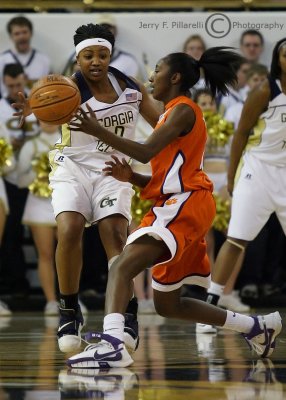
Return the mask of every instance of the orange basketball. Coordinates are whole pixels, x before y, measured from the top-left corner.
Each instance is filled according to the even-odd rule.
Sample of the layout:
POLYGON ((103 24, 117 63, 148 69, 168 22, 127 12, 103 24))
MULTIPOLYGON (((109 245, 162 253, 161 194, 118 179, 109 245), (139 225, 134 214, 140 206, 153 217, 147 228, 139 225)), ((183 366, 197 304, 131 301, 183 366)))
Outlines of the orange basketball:
POLYGON ((37 118, 42 121, 54 125, 59 125, 70 121, 73 113, 77 110, 81 102, 81 96, 78 87, 70 78, 57 74, 50 74, 40 79, 33 87, 28 98, 31 109, 37 118))

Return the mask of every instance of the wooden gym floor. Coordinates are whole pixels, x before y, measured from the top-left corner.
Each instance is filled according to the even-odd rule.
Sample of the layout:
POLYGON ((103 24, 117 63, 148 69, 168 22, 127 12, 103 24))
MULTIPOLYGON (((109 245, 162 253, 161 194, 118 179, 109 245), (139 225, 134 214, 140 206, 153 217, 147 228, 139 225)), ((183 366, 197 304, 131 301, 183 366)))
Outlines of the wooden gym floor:
MULTIPOLYGON (((134 356, 135 363, 129 368, 101 371, 95 370, 83 371, 81 376, 65 367, 65 355, 58 351, 56 339, 57 318, 53 317, 45 318, 42 313, 16 313, 10 318, 0 317, 0 400, 44 400, 77 399, 140 400, 258 400, 279 400, 286 399, 286 347, 285 326, 277 341, 277 347, 271 359, 261 360, 251 353, 241 335, 228 331, 219 330, 217 335, 195 334, 195 325, 175 320, 168 320, 155 315, 143 315, 139 317, 141 344, 134 356)), ((85 330, 101 330, 103 315, 101 311, 93 311, 89 313, 85 330)), ((282 318, 286 318, 286 309, 281 310, 282 318)), ((258 312, 265 313, 272 311, 265 309, 258 312)))

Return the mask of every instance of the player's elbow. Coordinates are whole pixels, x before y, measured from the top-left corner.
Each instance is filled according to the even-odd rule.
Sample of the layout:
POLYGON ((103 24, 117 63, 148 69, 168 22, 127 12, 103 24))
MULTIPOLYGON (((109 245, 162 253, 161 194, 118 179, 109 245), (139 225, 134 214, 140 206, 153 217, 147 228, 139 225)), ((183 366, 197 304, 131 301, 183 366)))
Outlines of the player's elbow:
POLYGON ((150 149, 148 145, 143 145, 141 149, 140 148, 140 153, 138 154, 137 161, 142 162, 140 163, 145 164, 149 163, 153 156, 152 154, 152 150, 150 149))

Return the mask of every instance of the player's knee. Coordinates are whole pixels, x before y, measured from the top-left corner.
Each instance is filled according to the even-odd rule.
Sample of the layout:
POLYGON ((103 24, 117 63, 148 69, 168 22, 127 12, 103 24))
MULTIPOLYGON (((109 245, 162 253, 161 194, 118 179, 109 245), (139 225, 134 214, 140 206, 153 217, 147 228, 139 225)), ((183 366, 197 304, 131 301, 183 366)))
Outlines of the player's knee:
POLYGON ((167 303, 156 301, 154 298, 154 303, 155 309, 158 314, 163 317, 171 318, 175 318, 177 314, 176 313, 173 306, 167 303))
POLYGON ((120 248, 122 250, 126 242, 127 237, 126 236, 126 232, 122 232, 124 231, 119 227, 115 227, 112 231, 111 234, 111 238, 114 243, 116 247, 120 248))
POLYGON ((72 224, 63 224, 60 226, 58 226, 58 243, 59 243, 65 246, 75 246, 76 244, 81 242, 82 238, 82 229, 79 225, 75 223, 70 223, 72 224))

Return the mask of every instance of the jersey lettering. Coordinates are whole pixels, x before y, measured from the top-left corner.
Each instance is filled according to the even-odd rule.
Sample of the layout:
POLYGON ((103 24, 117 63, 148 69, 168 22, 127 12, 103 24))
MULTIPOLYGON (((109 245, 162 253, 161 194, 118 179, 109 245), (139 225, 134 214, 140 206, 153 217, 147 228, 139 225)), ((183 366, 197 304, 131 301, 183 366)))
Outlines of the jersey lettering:
POLYGON ((107 128, 119 125, 124 125, 126 124, 134 121, 134 116, 132 111, 131 110, 129 111, 117 114, 111 116, 107 116, 101 119, 98 119, 99 123, 103 125, 106 129, 107 128))

